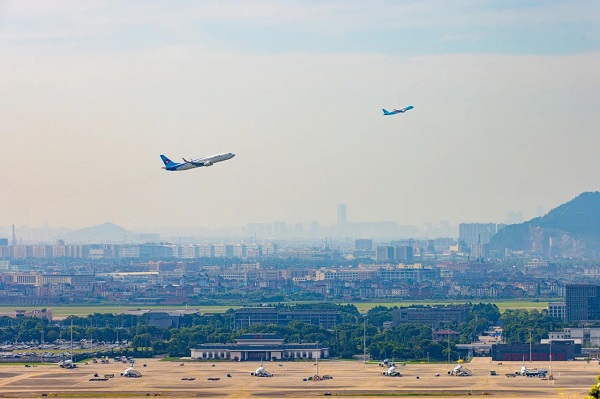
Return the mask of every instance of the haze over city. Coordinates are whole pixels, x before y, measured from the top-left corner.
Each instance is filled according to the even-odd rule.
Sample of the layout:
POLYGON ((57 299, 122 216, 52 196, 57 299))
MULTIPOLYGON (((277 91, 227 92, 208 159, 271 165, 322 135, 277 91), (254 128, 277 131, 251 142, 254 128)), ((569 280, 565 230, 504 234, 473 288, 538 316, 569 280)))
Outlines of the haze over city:
POLYGON ((294 2, 264 1, 144 2, 0 1, 0 83, 3 93, 0 102, 0 153, 2 157, 0 226, 19 225, 79 228, 111 221, 132 230, 168 226, 224 227, 275 221, 336 223, 336 204, 348 204, 348 221, 392 220, 405 225, 446 220, 455 225, 461 222, 505 222, 509 213, 521 212, 527 220, 586 191, 599 191, 600 169, 594 166, 597 159, 600 93, 600 6, 597 1, 476 1, 316 1, 294 2), (163 171, 159 153, 177 160, 233 151, 237 157, 211 167, 181 172, 163 171), (383 117, 380 110, 409 105, 416 107, 405 114, 383 117))

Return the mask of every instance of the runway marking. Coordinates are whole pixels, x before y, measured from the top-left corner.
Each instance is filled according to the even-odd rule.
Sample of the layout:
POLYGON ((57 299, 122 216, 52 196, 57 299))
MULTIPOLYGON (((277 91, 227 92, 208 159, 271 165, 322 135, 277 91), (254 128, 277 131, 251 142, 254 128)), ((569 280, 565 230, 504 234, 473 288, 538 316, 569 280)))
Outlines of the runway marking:
POLYGON ((243 389, 241 389, 231 394, 231 397, 236 398, 242 398, 251 396, 251 394, 243 389))

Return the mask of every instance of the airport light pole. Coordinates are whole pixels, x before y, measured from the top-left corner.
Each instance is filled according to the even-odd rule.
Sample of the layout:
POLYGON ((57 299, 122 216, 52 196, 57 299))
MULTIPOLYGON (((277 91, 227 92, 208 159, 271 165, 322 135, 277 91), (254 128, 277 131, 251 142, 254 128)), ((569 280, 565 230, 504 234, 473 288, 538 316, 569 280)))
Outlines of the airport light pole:
POLYGON ((551 338, 550 340, 549 356, 550 366, 550 375, 552 378, 552 344, 553 342, 551 338))
POLYGON ((366 326, 367 316, 365 313, 363 316, 363 359, 365 365, 366 363, 366 326))
MULTIPOLYGON (((318 362, 319 360, 320 353, 318 353, 316 357, 316 376, 319 376, 318 362)), ((317 348, 318 352, 320 352, 319 349, 319 341, 315 342, 317 343, 317 348)))
POLYGON ((448 334, 447 341, 448 345, 447 349, 448 353, 448 362, 449 364, 451 360, 450 345, 450 334, 448 334))
POLYGON ((74 316, 70 316, 71 325, 70 330, 71 348, 71 362, 73 359, 73 320, 74 316))
POLYGON ((532 360, 532 330, 533 329, 529 328, 529 360, 530 364, 532 360))

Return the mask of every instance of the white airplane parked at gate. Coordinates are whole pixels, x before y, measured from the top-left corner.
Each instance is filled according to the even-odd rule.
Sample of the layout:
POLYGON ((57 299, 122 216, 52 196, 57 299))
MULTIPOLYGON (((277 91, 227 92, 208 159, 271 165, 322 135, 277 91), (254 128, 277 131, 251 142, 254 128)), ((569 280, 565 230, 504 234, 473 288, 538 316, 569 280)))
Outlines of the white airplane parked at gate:
POLYGON ((251 375, 258 377, 271 377, 273 376, 272 373, 267 372, 263 366, 263 362, 261 358, 261 362, 260 367, 258 367, 254 373, 251 373, 251 375))
POLYGON ((200 167, 207 167, 212 165, 215 163, 224 161, 232 158, 236 155, 232 153, 224 153, 196 159, 187 160, 183 158, 184 163, 178 163, 171 160, 166 156, 161 154, 160 156, 165 166, 162 168, 168 171, 175 171, 186 170, 195 168, 200 167))

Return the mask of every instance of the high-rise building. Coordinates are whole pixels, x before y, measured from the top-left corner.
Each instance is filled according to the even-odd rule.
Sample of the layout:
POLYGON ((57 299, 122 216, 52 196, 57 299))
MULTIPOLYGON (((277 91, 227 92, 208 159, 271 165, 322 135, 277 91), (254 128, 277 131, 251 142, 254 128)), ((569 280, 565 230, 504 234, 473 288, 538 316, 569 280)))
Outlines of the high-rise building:
POLYGON ((474 244, 470 245, 470 250, 471 258, 476 259, 484 259, 489 257, 489 244, 474 244))
POLYGON ((379 262, 390 262, 395 260, 395 248, 392 246, 378 246, 376 249, 376 261, 379 262))
POLYGON ((565 311, 565 319, 567 322, 576 321, 600 321, 600 286, 585 284, 566 284, 565 311))
POLYGON ((469 247, 472 245, 481 244, 489 244, 491 237, 499 231, 497 223, 461 223, 459 226, 459 240, 461 241, 469 247))
POLYGON ((359 251, 371 251, 373 247, 373 243, 371 239, 356 239, 355 242, 355 249, 359 251))
POLYGON ((393 260, 400 261, 406 263, 413 263, 414 259, 413 251, 413 247, 411 246, 396 246, 395 249, 395 259, 393 260))

